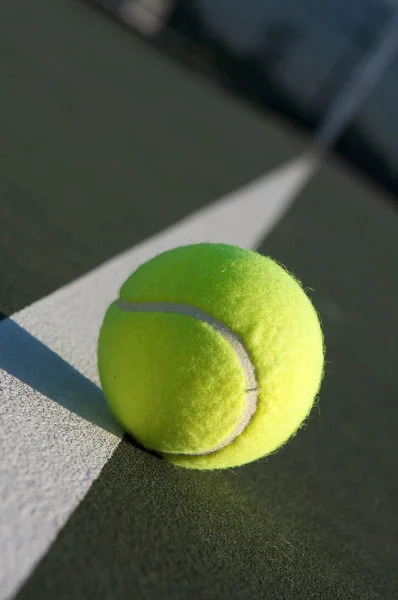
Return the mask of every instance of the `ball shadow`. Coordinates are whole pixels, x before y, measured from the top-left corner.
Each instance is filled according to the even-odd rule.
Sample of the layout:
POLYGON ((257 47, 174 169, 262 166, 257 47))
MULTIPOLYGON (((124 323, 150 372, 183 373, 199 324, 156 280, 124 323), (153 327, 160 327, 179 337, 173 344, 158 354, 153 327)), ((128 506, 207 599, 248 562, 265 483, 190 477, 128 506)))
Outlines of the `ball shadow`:
MULTIPOLYGON (((122 433, 120 428, 110 411, 100 388, 93 383, 48 347, 16 323, 11 318, 3 318, 0 325, 0 368, 20 381, 88 421, 120 437, 122 433)), ((0 384, 4 375, 0 375, 0 384)))

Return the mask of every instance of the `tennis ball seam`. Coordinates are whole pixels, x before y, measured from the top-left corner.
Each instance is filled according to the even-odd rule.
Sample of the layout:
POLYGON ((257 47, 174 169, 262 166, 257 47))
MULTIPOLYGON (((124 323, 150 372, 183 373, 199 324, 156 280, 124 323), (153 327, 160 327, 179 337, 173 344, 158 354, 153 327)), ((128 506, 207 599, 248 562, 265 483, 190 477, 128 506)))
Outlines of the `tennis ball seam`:
POLYGON ((253 362, 249 352, 242 338, 224 323, 202 310, 189 304, 183 303, 161 302, 129 302, 119 298, 115 303, 117 307, 126 312, 172 313, 193 318, 207 324, 226 340, 233 350, 243 371, 246 381, 246 404, 241 419, 233 432, 215 447, 204 452, 193 453, 186 453, 187 455, 196 456, 202 456, 211 454, 220 450, 233 442, 246 429, 256 412, 258 403, 258 383, 253 362))

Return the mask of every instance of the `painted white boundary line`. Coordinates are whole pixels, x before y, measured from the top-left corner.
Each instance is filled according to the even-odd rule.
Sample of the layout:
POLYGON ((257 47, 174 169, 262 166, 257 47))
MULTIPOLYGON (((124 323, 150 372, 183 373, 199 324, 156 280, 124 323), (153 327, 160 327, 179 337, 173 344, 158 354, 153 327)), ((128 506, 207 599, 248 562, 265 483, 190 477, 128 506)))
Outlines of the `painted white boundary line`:
POLYGON ((60 529, 84 496, 117 446, 122 433, 106 408, 99 386, 96 363, 96 340, 103 315, 109 303, 114 300, 121 283, 140 263, 161 251, 179 245, 202 241, 220 241, 252 248, 272 229, 313 173, 316 166, 314 160, 304 156, 296 159, 147 240, 0 323, 0 599, 4 600, 14 594, 52 543, 60 529))

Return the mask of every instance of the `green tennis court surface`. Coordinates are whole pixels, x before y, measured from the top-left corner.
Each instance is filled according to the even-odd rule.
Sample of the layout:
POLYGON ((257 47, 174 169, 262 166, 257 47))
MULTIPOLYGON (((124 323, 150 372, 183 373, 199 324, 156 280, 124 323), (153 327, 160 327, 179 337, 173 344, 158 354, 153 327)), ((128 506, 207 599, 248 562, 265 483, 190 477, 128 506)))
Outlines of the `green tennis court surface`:
POLYGON ((179 66, 91 7, 79 2, 38 0, 7 5, 0 27, 1 118, 0 291, 0 577, 0 599, 200 599, 393 599, 397 597, 398 514, 397 369, 398 216, 384 195, 334 160, 318 168, 305 156, 306 139, 273 117, 262 114, 179 66), (103 311, 128 273, 149 256, 166 247, 203 240, 229 241, 255 248, 285 264, 303 280, 322 318, 327 347, 327 371, 318 406, 313 411, 306 427, 278 455, 232 471, 198 472, 177 469, 144 451, 123 435, 104 404, 96 372, 95 341, 103 311))

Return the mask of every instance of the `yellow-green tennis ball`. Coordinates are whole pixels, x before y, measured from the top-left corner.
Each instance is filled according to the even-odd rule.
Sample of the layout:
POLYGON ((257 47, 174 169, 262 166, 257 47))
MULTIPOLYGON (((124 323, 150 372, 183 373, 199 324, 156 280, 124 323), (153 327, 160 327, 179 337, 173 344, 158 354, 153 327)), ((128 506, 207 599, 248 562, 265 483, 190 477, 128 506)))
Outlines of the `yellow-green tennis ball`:
POLYGON ((255 252, 230 245, 205 243, 175 248, 159 255, 139 267, 121 287, 119 299, 111 304, 105 316, 99 337, 98 356, 100 378, 105 395, 113 412, 125 428, 145 447, 162 453, 167 460, 188 468, 211 469, 238 466, 272 453, 292 436, 309 413, 320 386, 324 360, 323 336, 316 311, 299 283, 279 264, 255 252))

